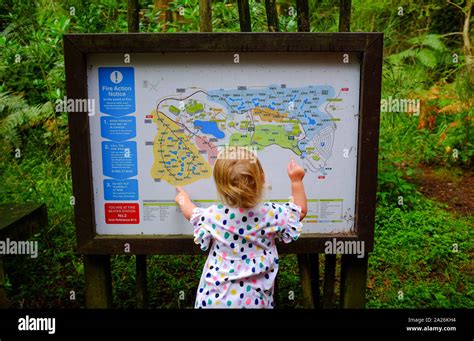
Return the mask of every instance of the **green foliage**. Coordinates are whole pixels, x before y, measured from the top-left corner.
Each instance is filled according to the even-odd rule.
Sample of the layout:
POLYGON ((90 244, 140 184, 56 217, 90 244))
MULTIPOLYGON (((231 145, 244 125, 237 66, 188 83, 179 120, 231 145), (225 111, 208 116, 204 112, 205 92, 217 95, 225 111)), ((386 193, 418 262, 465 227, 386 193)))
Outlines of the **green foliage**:
POLYGON ((427 88, 433 84, 438 79, 449 76, 458 67, 452 61, 451 52, 447 49, 442 40, 440 35, 436 34, 425 34, 427 35, 416 36, 405 41, 410 47, 397 53, 389 55, 386 59, 385 69, 390 70, 391 74, 398 74, 397 77, 409 76, 411 79, 403 79, 403 83, 411 81, 412 85, 399 84, 406 89, 427 88))
MULTIPOLYGON (((176 32, 199 31, 199 0, 174 0, 170 6, 170 10, 178 19, 174 21, 168 21, 166 25, 169 25, 168 32, 176 32), (180 16, 180 8, 184 13, 180 16)), ((230 1, 221 1, 212 3, 212 23, 213 31, 218 32, 233 32, 240 31, 240 25, 239 21, 237 3, 230 1)), ((252 20, 251 25, 253 32, 263 32, 268 30, 267 25, 264 2, 260 2, 255 0, 249 0, 250 15, 252 20)))
POLYGON ((418 61, 423 66, 429 69, 433 69, 437 67, 443 59, 445 60, 447 49, 441 39, 440 35, 430 34, 423 36, 418 36, 407 40, 411 47, 398 53, 390 55, 387 59, 395 65, 401 65, 406 59, 410 59, 415 65, 418 61))
POLYGON ((46 203, 48 210, 48 227, 33 238, 38 241, 38 258, 32 259, 27 256, 8 256, 5 261, 6 271, 10 285, 8 289, 16 307, 20 307, 20 301, 24 300, 24 306, 32 308, 65 307, 79 307, 84 305, 83 292, 84 282, 81 258, 75 252, 75 231, 73 221, 73 207, 69 204, 72 191, 70 168, 68 161, 68 148, 64 148, 64 153, 59 157, 49 152, 48 146, 43 143, 41 130, 32 129, 21 150, 21 158, 16 158, 11 154, 1 154, 0 175, 5 186, 0 186, 0 203, 23 203, 27 202, 46 203), (70 290, 74 290, 76 294, 76 301, 69 300, 70 290))
POLYGON ((296 32, 298 29, 296 16, 279 16, 279 30, 283 32, 296 32))
POLYGON ((406 180, 404 177, 413 175, 414 171, 410 168, 403 170, 396 166, 391 162, 387 160, 381 160, 379 163, 379 169, 377 198, 378 202, 393 208, 397 207, 398 209, 405 210, 416 208, 420 201, 420 197, 414 185, 406 180))
POLYGON ((268 31, 267 22, 266 17, 265 6, 264 2, 261 2, 257 0, 249 0, 250 15, 251 17, 252 22, 251 24, 253 33, 254 32, 263 32, 268 31))
POLYGON ((51 103, 49 102, 32 106, 31 107, 21 95, 11 95, 7 93, 0 93, 0 116, 2 119, 0 125, 0 135, 6 143, 2 147, 15 146, 19 146, 21 142, 20 137, 20 132, 31 128, 36 127, 52 117, 54 113, 51 103))
POLYGON ((94 0, 90 1, 82 0, 72 0, 74 1, 63 2, 62 5, 64 15, 71 19, 71 23, 70 27, 73 32, 89 33, 112 32, 127 32, 127 1, 103 0, 94 0), (74 10, 73 15, 71 12, 72 8, 74 10))
POLYGON ((472 222, 465 218, 457 220, 430 201, 420 198, 415 210, 405 211, 388 203, 383 202, 378 205, 376 218, 375 241, 375 248, 369 259, 369 277, 368 307, 377 308, 448 308, 457 307, 474 308, 473 283, 469 279, 469 271, 470 262, 474 249, 471 241, 473 237, 472 222))
POLYGON ((199 0, 176 0, 170 3, 170 10, 177 18, 177 20, 171 22, 169 21, 165 24, 169 25, 168 32, 180 32, 195 31, 199 31, 199 5, 198 7, 199 0), (182 16, 180 15, 181 7, 184 12, 182 16))
POLYGON ((468 111, 455 115, 448 115, 444 114, 439 116, 436 131, 432 134, 436 139, 429 142, 431 146, 430 152, 422 156, 422 161, 427 164, 438 165, 469 167, 472 163, 474 156, 474 141, 471 132, 470 122, 468 116, 474 117, 474 109, 470 108, 468 111), (464 124, 460 122, 465 122, 464 124))
POLYGON ((213 3, 212 24, 213 30, 217 32, 221 31, 235 32, 240 30, 239 20, 237 6, 227 1, 213 3))
POLYGON ((2 43, 0 63, 0 81, 3 85, 1 91, 5 92, 20 93, 32 104, 41 103, 47 101, 52 101, 63 96, 64 82, 64 64, 62 54, 62 34, 66 33, 70 24, 70 19, 60 14, 61 10, 57 5, 48 2, 45 8, 26 6, 21 2, 8 14, 8 24, 2 34, 1 44, 2 43), (52 15, 49 11, 59 14, 59 18, 52 15), (39 29, 42 27, 48 27, 48 29, 39 29))

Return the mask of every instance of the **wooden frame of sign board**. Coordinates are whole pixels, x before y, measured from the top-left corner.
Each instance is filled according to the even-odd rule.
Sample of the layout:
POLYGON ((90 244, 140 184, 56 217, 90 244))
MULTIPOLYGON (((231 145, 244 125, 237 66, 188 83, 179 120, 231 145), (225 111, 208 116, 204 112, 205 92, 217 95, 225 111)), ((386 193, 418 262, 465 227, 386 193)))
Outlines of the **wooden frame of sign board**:
MULTIPOLYGON (((324 242, 334 239, 352 241, 364 241, 366 253, 372 251, 373 247, 376 194, 381 81, 383 46, 383 33, 297 33, 158 33, 96 34, 72 34, 64 36, 64 46, 67 92, 68 99, 87 99, 87 73, 86 66, 88 54, 107 53, 208 52, 341 52, 341 57, 344 52, 358 53, 361 59, 360 88, 360 101, 355 213, 354 222, 355 232, 351 234, 303 234, 297 242, 279 245, 279 253, 324 253, 324 242)), ((73 183, 73 190, 75 198, 75 218, 78 252, 85 254, 125 254, 124 244, 128 242, 131 254, 200 254, 200 249, 193 242, 192 237, 183 235, 157 236, 135 235, 97 235, 95 229, 94 203, 91 162, 91 147, 89 133, 89 122, 87 113, 69 113, 69 126, 73 183)))

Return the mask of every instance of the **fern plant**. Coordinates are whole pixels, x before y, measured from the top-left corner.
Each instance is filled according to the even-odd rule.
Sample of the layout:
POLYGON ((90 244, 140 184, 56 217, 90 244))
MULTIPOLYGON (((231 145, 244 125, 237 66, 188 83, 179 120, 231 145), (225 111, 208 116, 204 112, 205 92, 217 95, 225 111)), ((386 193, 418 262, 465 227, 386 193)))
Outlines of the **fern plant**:
POLYGON ((447 79, 460 65, 453 64, 451 54, 443 42, 441 35, 435 34, 426 34, 408 39, 407 42, 410 47, 398 53, 389 55, 386 59, 386 63, 383 70, 391 70, 398 74, 403 74, 407 78, 403 82, 405 87, 412 89, 418 88, 425 89, 429 89, 438 79, 447 79))
POLYGON ((17 146, 21 143, 20 134, 23 130, 40 125, 54 116, 53 106, 51 102, 47 102, 39 105, 29 105, 23 96, 19 95, 11 94, 7 92, 0 92, 0 115, 1 119, 0 126, 0 135, 3 141, 3 146, 17 146))
POLYGON ((441 36, 436 34, 426 34, 428 35, 419 36, 408 39, 407 42, 413 46, 396 54, 393 54, 388 57, 389 61, 396 65, 402 65, 408 58, 413 64, 419 63, 425 67, 431 69, 436 68, 440 63, 445 61, 447 49, 441 39, 441 36))

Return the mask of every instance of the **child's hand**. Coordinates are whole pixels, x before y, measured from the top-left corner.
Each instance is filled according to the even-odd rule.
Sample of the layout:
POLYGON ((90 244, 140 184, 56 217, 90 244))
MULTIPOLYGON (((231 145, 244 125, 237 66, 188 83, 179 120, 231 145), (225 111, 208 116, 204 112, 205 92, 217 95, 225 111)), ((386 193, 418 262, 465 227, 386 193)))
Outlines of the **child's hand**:
POLYGON ((178 186, 176 186, 177 194, 175 198, 175 202, 180 206, 184 205, 186 203, 191 201, 188 195, 185 190, 178 186))
POLYGON ((288 175, 292 183, 293 182, 300 182, 304 178, 305 172, 303 168, 297 164, 293 158, 291 158, 291 160, 288 166, 288 175))
POLYGON ((288 175, 291 181, 291 186, 293 201, 295 204, 301 207, 300 221, 306 216, 307 212, 307 200, 304 188, 304 185, 302 181, 304 177, 305 173, 304 169, 297 164, 292 157, 288 167, 288 175))
POLYGON ((193 211, 196 207, 191 200, 185 190, 178 186, 176 188, 177 194, 175 198, 175 200, 182 212, 185 218, 188 220, 191 218, 193 211))

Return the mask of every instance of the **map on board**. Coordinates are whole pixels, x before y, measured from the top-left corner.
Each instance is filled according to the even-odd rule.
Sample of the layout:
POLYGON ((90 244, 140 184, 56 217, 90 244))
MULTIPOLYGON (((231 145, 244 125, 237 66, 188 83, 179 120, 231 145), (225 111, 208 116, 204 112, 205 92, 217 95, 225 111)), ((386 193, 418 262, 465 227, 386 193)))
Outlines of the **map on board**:
POLYGON ((326 162, 331 156, 333 142, 337 119, 331 116, 329 110, 340 100, 335 97, 335 90, 330 86, 311 86, 300 88, 289 88, 284 85, 272 85, 265 87, 249 87, 244 86, 234 89, 214 89, 208 90, 195 88, 179 89, 179 98, 174 95, 165 97, 159 100, 157 110, 153 112, 153 120, 157 126, 157 133, 153 146, 154 164, 150 174, 155 178, 161 179, 172 185, 183 186, 210 176, 220 146, 254 146, 257 151, 263 151, 267 146, 275 145, 292 152, 298 158, 304 158, 307 171, 326 175, 326 162))
POLYGON ((191 55, 167 53, 135 56, 133 65, 123 65, 119 55, 92 55, 88 72, 88 95, 100 103, 100 112, 90 117, 92 156, 97 232, 101 234, 192 234, 189 224, 182 216, 174 201, 176 193, 175 186, 182 186, 198 206, 206 207, 219 201, 212 176, 212 169, 221 147, 238 145, 255 149, 265 171, 265 200, 284 203, 291 197, 290 185, 286 172, 287 163, 293 157, 306 171, 304 183, 308 200, 308 213, 304 221, 303 233, 344 233, 353 230, 357 159, 360 64, 356 56, 350 54, 350 63, 343 64, 338 53, 275 53, 271 56, 259 53, 241 53, 241 65, 235 65, 230 54, 195 53, 191 55))

